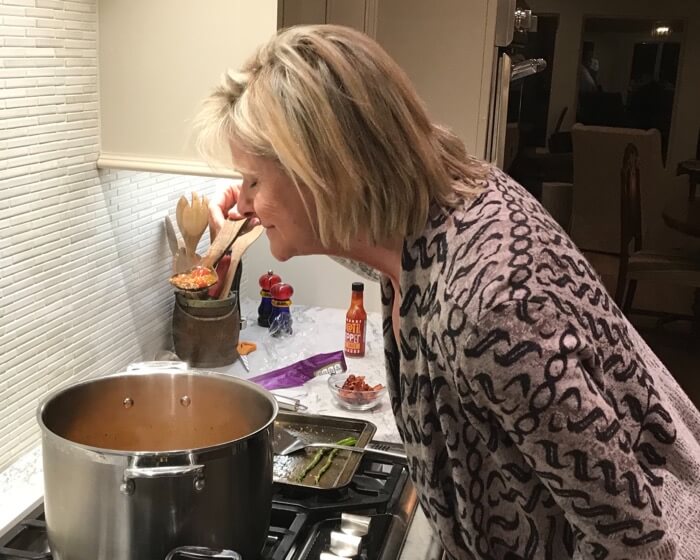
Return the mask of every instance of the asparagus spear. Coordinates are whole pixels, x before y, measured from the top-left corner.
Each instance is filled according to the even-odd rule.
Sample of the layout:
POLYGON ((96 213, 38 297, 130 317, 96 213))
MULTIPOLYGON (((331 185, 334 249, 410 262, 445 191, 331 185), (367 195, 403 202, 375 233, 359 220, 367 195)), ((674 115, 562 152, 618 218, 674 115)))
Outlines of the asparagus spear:
POLYGON ((314 455, 312 459, 303 470, 299 476, 297 480, 298 482, 302 482, 307 475, 321 460, 327 449, 321 447, 314 455))
MULTIPOLYGON (((315 481, 316 485, 320 485, 320 480, 323 475, 331 466, 333 460, 335 456, 340 450, 336 449, 332 449, 329 455, 325 464, 321 468, 315 477, 315 481)), ((342 445, 353 446, 357 443, 357 438, 353 437, 349 437, 342 440, 337 444, 342 445)))
MULTIPOLYGON (((312 459, 309 463, 303 470, 297 479, 298 482, 302 482, 307 475, 318 465, 325 454, 330 449, 324 448, 320 448, 314 455, 312 459)), ((353 446, 357 443, 357 438, 352 436, 336 441, 336 445, 348 445, 353 446)), ((316 478, 317 485, 321 475, 328 469, 333 458, 338 450, 332 450, 331 456, 327 462, 322 468, 322 470, 316 478)))
POLYGON ((321 468, 315 477, 315 483, 317 486, 320 485, 320 480, 322 476, 330 467, 333 460, 335 456, 339 450, 333 449, 330 453, 325 464, 321 468))

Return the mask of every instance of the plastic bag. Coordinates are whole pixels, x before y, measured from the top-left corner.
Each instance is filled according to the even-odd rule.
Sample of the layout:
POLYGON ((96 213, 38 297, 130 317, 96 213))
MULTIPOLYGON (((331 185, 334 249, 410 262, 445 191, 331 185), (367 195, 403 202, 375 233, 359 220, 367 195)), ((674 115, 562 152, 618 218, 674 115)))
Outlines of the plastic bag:
POLYGON ((311 379, 320 375, 345 372, 347 368, 343 351, 337 351, 329 353, 315 355, 290 365, 249 379, 269 390, 296 387, 302 385, 311 379))

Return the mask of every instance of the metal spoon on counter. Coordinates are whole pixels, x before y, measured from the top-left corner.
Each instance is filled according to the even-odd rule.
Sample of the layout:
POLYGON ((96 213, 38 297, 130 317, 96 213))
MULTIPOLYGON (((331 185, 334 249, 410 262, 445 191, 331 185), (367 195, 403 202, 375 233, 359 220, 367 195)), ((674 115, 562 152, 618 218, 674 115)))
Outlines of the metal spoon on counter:
POLYGON ((308 410, 308 408, 306 405, 302 404, 300 400, 292 397, 289 397, 272 392, 273 396, 277 400, 280 410, 286 410, 294 412, 304 412, 308 410))

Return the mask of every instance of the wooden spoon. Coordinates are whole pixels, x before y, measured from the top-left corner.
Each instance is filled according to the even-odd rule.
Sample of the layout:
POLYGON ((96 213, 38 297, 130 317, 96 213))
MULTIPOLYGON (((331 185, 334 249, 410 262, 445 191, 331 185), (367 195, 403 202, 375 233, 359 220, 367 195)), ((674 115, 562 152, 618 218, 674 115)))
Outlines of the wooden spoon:
POLYGON ((167 241, 173 257, 176 257, 179 252, 184 248, 184 244, 178 237, 175 230, 171 219, 169 216, 165 216, 164 220, 166 236, 167 241))
MULTIPOLYGON (((237 220, 238 221, 226 220, 206 253, 200 263, 182 272, 188 274, 192 272, 197 268, 205 268, 210 269, 215 272, 215 266, 237 237, 248 221, 247 219, 237 220)), ((190 298, 192 294, 203 294, 207 292, 208 288, 205 290, 195 290, 188 292, 190 298)))
POLYGON ((180 273, 192 268, 196 263, 195 254, 189 255, 187 251, 186 244, 187 235, 185 225, 185 212, 189 205, 186 196, 181 196, 178 201, 176 208, 176 222, 181 235, 185 242, 178 252, 176 257, 174 266, 175 272, 180 273))
POLYGON ((183 224, 184 228, 183 235, 187 254, 191 259, 194 265, 198 264, 196 256, 196 248, 208 224, 208 202, 205 196, 200 197, 197 192, 192 192, 192 202, 183 209, 183 224))
POLYGON ((241 220, 226 220, 210 246, 207 252, 202 259, 200 265, 209 268, 214 268, 216 264, 234 241, 244 226, 249 222, 246 218, 241 220))
POLYGON ((185 196, 181 196, 178 201, 176 208, 176 222, 181 234, 184 238, 185 233, 184 222, 184 213, 185 209, 188 205, 188 202, 185 196))
POLYGON ((243 254, 247 249, 262 233, 265 228, 261 225, 257 225, 237 237, 233 244, 231 251, 232 251, 229 267, 226 273, 221 292, 217 298, 221 300, 226 299, 229 295, 234 276, 243 254))

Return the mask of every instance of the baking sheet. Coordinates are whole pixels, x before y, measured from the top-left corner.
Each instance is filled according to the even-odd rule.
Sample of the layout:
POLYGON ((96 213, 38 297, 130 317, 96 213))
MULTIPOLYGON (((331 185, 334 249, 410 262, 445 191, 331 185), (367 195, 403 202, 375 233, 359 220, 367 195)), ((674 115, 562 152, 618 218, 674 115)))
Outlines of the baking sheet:
MULTIPOLYGON (((333 489, 343 487, 350 482, 362 458, 362 454, 348 451, 337 451, 330 468, 322 475, 319 486, 315 482, 315 476, 325 463, 327 455, 306 476, 303 481, 299 481, 298 477, 319 449, 315 448, 308 448, 286 456, 274 455, 273 472, 273 480, 278 483, 317 489, 333 489)), ((357 438, 357 446, 364 447, 370 442, 376 430, 376 426, 370 422, 354 419, 319 415, 301 414, 290 412, 280 412, 275 421, 275 427, 279 426, 309 443, 334 443, 347 437, 353 436, 357 438)))

